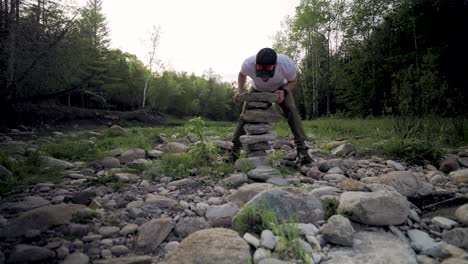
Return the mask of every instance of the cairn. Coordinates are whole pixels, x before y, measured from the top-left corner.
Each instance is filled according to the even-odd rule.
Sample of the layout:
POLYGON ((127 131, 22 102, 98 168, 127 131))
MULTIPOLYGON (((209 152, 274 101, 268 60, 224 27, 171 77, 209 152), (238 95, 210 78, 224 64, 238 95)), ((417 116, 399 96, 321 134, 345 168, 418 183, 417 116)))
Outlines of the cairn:
POLYGON ((246 134, 240 137, 240 142, 247 146, 247 160, 256 167, 247 173, 248 177, 254 180, 267 181, 274 179, 281 178, 281 173, 272 167, 272 161, 266 156, 268 155, 267 151, 271 149, 270 141, 277 139, 277 134, 273 132, 271 123, 280 121, 282 117, 275 111, 271 107, 273 102, 277 102, 278 95, 271 93, 244 93, 239 96, 239 100, 242 102, 246 102, 246 108, 242 116, 245 122, 244 129, 246 134))

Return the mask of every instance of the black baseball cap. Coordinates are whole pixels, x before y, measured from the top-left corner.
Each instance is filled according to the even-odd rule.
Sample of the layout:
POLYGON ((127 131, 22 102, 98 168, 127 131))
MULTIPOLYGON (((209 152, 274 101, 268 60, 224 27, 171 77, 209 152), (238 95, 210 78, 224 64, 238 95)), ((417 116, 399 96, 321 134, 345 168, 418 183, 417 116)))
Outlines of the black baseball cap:
POLYGON ((275 51, 273 49, 269 48, 263 48, 257 53, 256 58, 256 76, 259 77, 266 77, 270 78, 274 76, 275 68, 277 67, 270 67, 276 65, 277 61, 277 55, 275 51))

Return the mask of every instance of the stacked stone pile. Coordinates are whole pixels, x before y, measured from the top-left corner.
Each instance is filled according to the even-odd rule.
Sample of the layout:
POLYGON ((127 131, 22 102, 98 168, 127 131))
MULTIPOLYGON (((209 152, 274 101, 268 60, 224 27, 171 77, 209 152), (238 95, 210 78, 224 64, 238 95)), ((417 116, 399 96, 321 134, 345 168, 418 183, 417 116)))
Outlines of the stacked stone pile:
POLYGON ((271 142, 277 138, 277 134, 273 130, 271 123, 281 120, 281 116, 271 108, 273 102, 277 101, 278 97, 276 94, 270 93, 245 93, 240 95, 239 100, 247 103, 246 108, 242 116, 246 123, 244 126, 244 130, 247 134, 240 137, 240 141, 247 146, 247 156, 250 163, 254 164, 255 168, 248 172, 247 174, 250 178, 255 180, 266 181, 272 178, 280 178, 282 174, 271 166, 271 162, 267 157, 267 151, 271 149, 271 142))

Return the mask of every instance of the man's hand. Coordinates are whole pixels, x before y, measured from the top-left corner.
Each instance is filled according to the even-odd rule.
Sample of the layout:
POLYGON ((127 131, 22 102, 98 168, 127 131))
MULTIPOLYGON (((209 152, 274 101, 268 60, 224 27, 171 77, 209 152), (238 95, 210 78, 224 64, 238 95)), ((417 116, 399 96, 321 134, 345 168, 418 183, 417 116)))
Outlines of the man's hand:
POLYGON ((274 93, 278 95, 278 100, 276 102, 277 104, 281 104, 284 100, 285 95, 283 90, 278 89, 278 91, 277 89, 274 93))
POLYGON ((237 103, 238 99, 240 95, 239 91, 238 93, 237 91, 232 98, 233 102, 236 103, 237 103))

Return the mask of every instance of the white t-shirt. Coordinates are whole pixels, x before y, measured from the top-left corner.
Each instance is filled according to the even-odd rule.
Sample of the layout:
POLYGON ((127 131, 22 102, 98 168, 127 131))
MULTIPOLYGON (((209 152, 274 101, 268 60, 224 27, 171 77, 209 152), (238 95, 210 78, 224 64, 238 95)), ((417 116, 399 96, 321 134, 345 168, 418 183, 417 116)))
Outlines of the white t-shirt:
POLYGON ((243 63, 241 69, 241 73, 251 78, 253 82, 253 87, 257 90, 263 92, 272 92, 279 88, 280 86, 289 81, 296 80, 296 64, 292 59, 287 56, 282 54, 277 54, 277 62, 275 72, 273 77, 266 82, 263 81, 262 78, 256 77, 256 56, 252 56, 246 59, 243 63))

